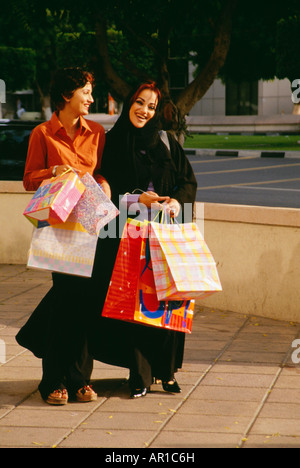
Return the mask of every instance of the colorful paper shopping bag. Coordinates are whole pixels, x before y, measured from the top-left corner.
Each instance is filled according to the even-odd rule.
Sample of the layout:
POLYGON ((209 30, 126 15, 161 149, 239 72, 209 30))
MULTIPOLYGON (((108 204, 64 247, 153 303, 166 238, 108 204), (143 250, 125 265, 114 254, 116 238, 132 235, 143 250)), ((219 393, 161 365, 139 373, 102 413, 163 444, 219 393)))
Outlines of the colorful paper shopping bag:
POLYGON ((141 222, 129 219, 126 224, 123 233, 104 307, 102 312, 102 316, 157 327, 191 333, 191 329, 193 316, 194 302, 189 300, 171 301, 158 301, 156 291, 152 269, 148 239, 148 222, 141 222))
POLYGON ((81 181, 77 174, 73 170, 69 170, 60 176, 44 180, 41 184, 23 213, 36 227, 43 226, 52 225, 65 222, 85 190, 85 186, 81 181))
POLYGON ((85 186, 85 191, 74 208, 73 213, 76 218, 90 235, 99 235, 100 230, 120 213, 119 211, 90 174, 86 173, 81 179, 85 186))
POLYGON ((34 228, 28 258, 27 266, 40 269, 86 277, 91 277, 93 269, 95 255, 98 237, 94 235, 90 235, 75 218, 72 213, 66 222, 52 226, 48 226, 40 228, 34 228))
POLYGON ((215 262, 213 257, 200 231, 195 223, 177 224, 162 224, 151 222, 150 227, 149 238, 154 277, 158 299, 161 300, 197 299, 206 297, 222 289, 215 262))
POLYGON ((134 317, 135 321, 149 325, 189 333, 191 332, 194 308, 194 300, 158 300, 154 277, 149 245, 149 238, 147 237, 143 243, 140 259, 140 272, 136 298, 136 303, 134 317))

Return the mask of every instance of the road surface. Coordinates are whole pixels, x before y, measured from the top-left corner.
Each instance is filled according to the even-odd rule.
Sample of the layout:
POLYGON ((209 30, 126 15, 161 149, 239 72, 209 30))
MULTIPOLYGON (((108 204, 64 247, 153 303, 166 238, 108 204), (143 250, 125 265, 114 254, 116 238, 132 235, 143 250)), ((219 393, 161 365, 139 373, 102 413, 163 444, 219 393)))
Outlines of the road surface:
POLYGON ((300 158, 263 158, 259 156, 242 156, 238 157, 222 156, 188 155, 196 176, 198 184, 197 195, 197 201, 202 202, 235 204, 277 207, 300 208, 300 158))

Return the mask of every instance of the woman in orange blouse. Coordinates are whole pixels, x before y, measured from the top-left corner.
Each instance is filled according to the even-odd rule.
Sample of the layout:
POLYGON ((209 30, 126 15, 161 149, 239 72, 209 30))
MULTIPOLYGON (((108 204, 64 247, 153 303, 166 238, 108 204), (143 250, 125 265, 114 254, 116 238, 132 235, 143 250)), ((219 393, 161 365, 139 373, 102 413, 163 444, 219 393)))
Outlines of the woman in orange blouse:
POLYGON ((96 181, 101 184, 105 192, 110 195, 109 187, 104 178, 95 172, 100 168, 105 139, 105 132, 103 127, 98 123, 84 119, 83 116, 88 114, 90 105, 94 102, 92 95, 93 78, 91 74, 77 69, 70 69, 57 72, 51 91, 51 96, 57 110, 53 114, 51 120, 38 125, 32 132, 30 138, 28 152, 23 181, 25 189, 35 191, 43 180, 60 174, 71 167, 81 176, 88 172, 95 177, 96 181), (79 86, 75 90, 74 86, 79 86))
MULTIPOLYGON (((97 396, 89 384, 93 363, 87 347, 87 330, 89 318, 85 294, 90 286, 90 279, 57 273, 52 273, 53 286, 35 310, 27 322, 20 330, 16 338, 19 344, 29 349, 38 357, 42 358, 43 368, 43 375, 39 388, 42 398, 50 404, 58 405, 67 403, 69 395, 80 402, 96 400, 97 396)), ((92 74, 77 68, 59 70, 54 77, 51 89, 51 97, 56 109, 50 120, 39 125, 33 130, 30 138, 23 182, 26 190, 36 191, 43 180, 62 174, 67 168, 72 168, 81 176, 88 172, 100 183, 106 194, 110 196, 109 185, 99 172, 106 133, 100 124, 83 119, 93 101, 92 92, 94 80, 92 74)))

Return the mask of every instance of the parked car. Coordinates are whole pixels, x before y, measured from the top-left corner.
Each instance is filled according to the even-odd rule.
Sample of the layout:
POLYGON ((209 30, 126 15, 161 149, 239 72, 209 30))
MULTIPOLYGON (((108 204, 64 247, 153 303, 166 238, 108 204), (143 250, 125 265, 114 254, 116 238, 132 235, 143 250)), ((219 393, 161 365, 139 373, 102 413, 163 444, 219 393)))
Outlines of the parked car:
POLYGON ((29 137, 34 127, 42 122, 37 120, 35 121, 9 120, 2 119, 4 120, 0 120, 0 180, 15 180, 13 181, 23 180, 24 169, 27 155, 29 137))

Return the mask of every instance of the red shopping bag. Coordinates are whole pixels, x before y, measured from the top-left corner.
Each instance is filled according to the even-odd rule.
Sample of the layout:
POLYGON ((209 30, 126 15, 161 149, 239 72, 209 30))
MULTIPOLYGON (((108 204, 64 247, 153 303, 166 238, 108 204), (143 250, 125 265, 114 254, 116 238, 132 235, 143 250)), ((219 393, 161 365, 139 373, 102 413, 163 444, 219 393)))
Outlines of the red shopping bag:
POLYGON ((194 301, 189 300, 163 301, 158 301, 155 285, 151 262, 148 238, 148 222, 144 222, 128 219, 124 229, 104 307, 102 312, 102 316, 116 319, 131 322, 189 333, 191 333, 194 305, 194 301))

